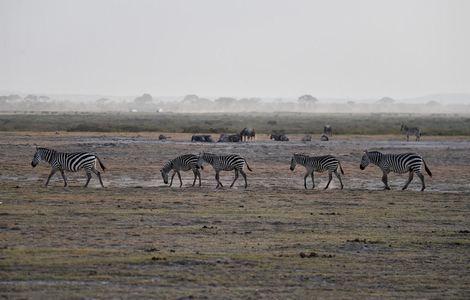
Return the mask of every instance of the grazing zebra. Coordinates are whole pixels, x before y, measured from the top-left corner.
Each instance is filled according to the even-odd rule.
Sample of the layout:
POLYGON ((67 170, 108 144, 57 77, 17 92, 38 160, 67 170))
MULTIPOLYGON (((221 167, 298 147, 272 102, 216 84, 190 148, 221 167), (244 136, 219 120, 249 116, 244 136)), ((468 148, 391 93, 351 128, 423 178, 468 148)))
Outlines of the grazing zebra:
POLYGON ((324 128, 323 134, 326 135, 330 136, 331 138, 332 134, 332 129, 331 125, 325 125, 324 128))
POLYGON ((427 166, 423 158, 419 155, 415 153, 391 154, 386 154, 376 151, 367 151, 367 149, 361 159, 360 169, 364 170, 371 162, 379 167, 383 173, 382 181, 385 185, 385 190, 390 190, 387 177, 389 172, 400 173, 404 173, 409 172, 409 178, 402 190, 406 189, 413 178, 415 172, 422 182, 421 191, 424 191, 425 187, 424 176, 421 171, 423 163, 428 176, 432 177, 432 173, 427 166))
POLYGON ((64 182, 64 188, 68 184, 64 171, 76 172, 82 169, 85 169, 87 179, 85 187, 87 187, 92 176, 91 172, 95 173, 98 176, 101 186, 104 187, 100 173, 96 168, 96 162, 97 160, 104 173, 105 167, 97 155, 90 153, 83 152, 69 153, 58 152, 52 149, 42 148, 36 148, 36 151, 33 157, 31 164, 34 169, 41 161, 48 162, 52 168, 49 176, 45 184, 46 188, 47 187, 52 176, 58 171, 60 171, 64 182))
POLYGON ((408 127, 407 125, 403 124, 401 126, 400 132, 406 135, 407 137, 407 141, 409 141, 410 134, 412 137, 413 135, 416 136, 416 141, 419 141, 421 136, 420 129, 416 127, 408 127))
MULTIPOLYGON (((182 187, 182 181, 180 171, 187 171, 192 170, 194 174, 194 180, 192 186, 194 186, 197 178, 199 178, 199 186, 201 186, 201 175, 199 171, 198 160, 198 156, 191 154, 186 154, 177 157, 167 162, 160 171, 162 177, 165 184, 168 184, 168 176, 170 171, 173 170, 173 173, 171 178, 170 187, 172 186, 173 180, 176 173, 180 181, 180 187, 182 187)), ((202 165, 200 169, 203 169, 202 165)))
POLYGON ((217 182, 217 188, 223 186, 219 179, 219 171, 235 171, 235 177, 230 187, 234 187, 233 186, 238 177, 238 173, 241 173, 245 181, 245 188, 247 188, 247 178, 245 173, 243 170, 245 163, 249 171, 252 171, 248 164, 244 158, 236 154, 222 155, 218 155, 210 153, 204 153, 204 152, 199 155, 198 165, 202 167, 203 163, 206 162, 212 165, 212 166, 216 172, 215 178, 217 182))
POLYGON ((307 178, 310 174, 312 181, 312 189, 316 188, 315 187, 314 178, 314 171, 321 172, 328 171, 329 175, 329 181, 324 189, 327 189, 332 179, 332 173, 334 173, 339 180, 341 185, 341 189, 343 189, 343 185, 341 177, 337 172, 338 166, 342 174, 344 175, 344 172, 338 159, 331 155, 321 156, 307 156, 309 155, 295 153, 291 160, 290 170, 294 171, 297 163, 305 167, 307 172, 304 177, 304 186, 307 190, 307 178))
POLYGON ((255 130, 252 128, 244 128, 240 133, 240 137, 241 141, 243 141, 254 140, 256 135, 255 130))

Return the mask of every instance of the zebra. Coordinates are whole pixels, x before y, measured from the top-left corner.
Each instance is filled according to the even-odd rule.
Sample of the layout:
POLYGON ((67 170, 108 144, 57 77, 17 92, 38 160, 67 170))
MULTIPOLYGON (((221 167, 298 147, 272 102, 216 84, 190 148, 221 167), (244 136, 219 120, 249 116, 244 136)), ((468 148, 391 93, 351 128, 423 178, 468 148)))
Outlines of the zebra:
POLYGON ((401 126, 400 132, 406 135, 407 137, 407 141, 409 141, 410 134, 411 135, 417 136, 416 137, 416 141, 420 141, 421 133, 419 128, 415 127, 408 127, 407 125, 403 124, 401 126))
POLYGON ((105 167, 97 155, 85 152, 69 153, 59 152, 52 149, 37 147, 31 164, 34 169, 42 160, 49 163, 52 169, 46 182, 45 185, 47 187, 52 176, 59 170, 64 181, 64 188, 68 185, 65 175, 65 171, 77 172, 83 168, 86 173, 87 179, 85 187, 87 187, 92 176, 92 172, 98 176, 101 186, 104 187, 100 173, 96 167, 96 162, 97 160, 104 173, 105 167))
POLYGON ((424 191, 425 187, 424 176, 421 171, 423 163, 428 176, 432 177, 432 173, 427 166, 423 158, 419 155, 415 153, 391 154, 384 154, 378 151, 370 151, 365 150, 360 163, 360 169, 364 170, 371 162, 379 167, 383 171, 382 181, 385 185, 384 190, 390 190, 390 186, 388 184, 388 173, 392 172, 397 173, 404 173, 409 172, 409 178, 402 190, 405 190, 413 178, 415 172, 422 182, 421 191, 424 191))
POLYGON ((204 162, 206 162, 212 165, 212 166, 216 172, 215 178, 217 182, 216 188, 223 186, 219 179, 219 171, 235 171, 235 177, 230 187, 231 188, 234 184, 238 177, 238 173, 241 173, 245 181, 245 189, 248 187, 246 174, 243 170, 245 163, 249 171, 252 171, 247 162, 246 159, 236 154, 220 155, 209 153, 202 152, 199 156, 198 164, 201 168, 204 162))
POLYGON ((240 133, 240 137, 241 141, 243 141, 254 140, 256 135, 255 130, 252 128, 244 128, 240 133))
MULTIPOLYGON (((181 155, 167 162, 160 171, 162 177, 165 184, 168 184, 168 176, 170 171, 173 170, 173 173, 171 177, 170 188, 172 185, 175 174, 177 174, 180 182, 180 187, 182 187, 182 181, 180 171, 187 171, 192 170, 194 174, 194 180, 192 186, 194 186, 197 178, 199 178, 199 186, 201 186, 201 175, 199 171, 198 160, 198 156, 193 154, 184 154, 186 155, 181 155)), ((200 169, 203 169, 202 165, 200 169)))
POLYGON ((335 157, 331 155, 319 156, 309 156, 305 154, 294 153, 291 159, 290 170, 293 172, 297 164, 299 164, 305 167, 307 172, 304 177, 304 186, 307 190, 307 178, 310 174, 312 181, 312 189, 316 188, 315 187, 314 178, 314 171, 321 172, 328 171, 329 175, 329 181, 324 189, 326 190, 329 186, 332 179, 332 173, 334 173, 339 180, 341 185, 341 190, 344 187, 342 181, 340 174, 339 175, 337 171, 338 167, 344 176, 344 172, 341 165, 339 160, 335 157))
POLYGON ((331 125, 328 125, 328 124, 324 126, 323 134, 326 135, 330 136, 331 138, 332 134, 332 129, 331 125))

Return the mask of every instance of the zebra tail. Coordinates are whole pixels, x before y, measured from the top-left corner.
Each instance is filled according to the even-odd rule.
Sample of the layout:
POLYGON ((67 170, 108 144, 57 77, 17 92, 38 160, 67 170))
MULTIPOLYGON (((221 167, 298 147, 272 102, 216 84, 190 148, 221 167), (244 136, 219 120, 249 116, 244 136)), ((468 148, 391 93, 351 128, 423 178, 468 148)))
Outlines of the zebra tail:
POLYGON ((245 158, 244 160, 246 165, 248 169, 248 170, 252 172, 252 170, 249 166, 245 158))
POLYGON ((431 178, 432 176, 432 174, 430 170, 426 164, 423 158, 423 163, 425 167, 425 169, 427 173, 431 178))
POLYGON ((342 168, 341 163, 339 163, 340 170, 342 175, 346 175, 345 174, 342 168))
POLYGON ((105 168, 106 169, 102 162, 101 161, 98 156, 95 155, 95 156, 97 159, 101 168, 102 168, 102 171, 105 172, 105 168))

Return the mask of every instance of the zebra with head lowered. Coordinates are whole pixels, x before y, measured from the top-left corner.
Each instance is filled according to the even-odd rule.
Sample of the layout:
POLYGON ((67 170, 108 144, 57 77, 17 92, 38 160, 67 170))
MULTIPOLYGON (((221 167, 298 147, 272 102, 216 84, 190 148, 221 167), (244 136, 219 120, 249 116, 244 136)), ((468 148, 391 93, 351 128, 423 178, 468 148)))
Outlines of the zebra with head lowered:
POLYGON ((201 186, 201 175, 198 168, 204 169, 198 166, 198 156, 191 154, 186 154, 177 157, 167 162, 160 171, 162 177, 165 184, 168 184, 168 176, 171 170, 173 170, 173 173, 171 177, 170 188, 172 185, 175 174, 177 174, 180 182, 180 187, 182 187, 182 181, 180 171, 187 171, 192 170, 194 174, 194 180, 192 186, 194 186, 197 178, 199 178, 199 186, 201 186))
POLYGON ((415 172, 422 182, 421 191, 424 191, 425 187, 424 176, 422 173, 422 165, 424 165, 426 171, 429 176, 432 177, 432 173, 427 166, 423 158, 419 155, 415 153, 391 154, 384 154, 378 151, 368 151, 366 150, 363 155, 361 160, 360 169, 363 170, 371 163, 377 165, 383 171, 382 181, 385 185, 384 189, 390 190, 387 177, 390 172, 399 173, 404 173, 409 172, 409 178, 402 190, 405 190, 413 178, 415 172))
POLYGON ((421 136, 421 133, 419 128, 415 127, 408 127, 407 125, 403 124, 401 126, 400 132, 407 136, 407 141, 409 141, 409 137, 411 136, 415 136, 416 137, 416 141, 419 141, 421 136))
POLYGON ((334 173, 339 180, 341 185, 341 190, 344 187, 342 181, 341 177, 337 171, 339 166, 340 171, 344 176, 344 172, 338 159, 331 155, 321 156, 309 156, 305 154, 301 154, 295 153, 291 160, 290 170, 293 172, 297 164, 299 164, 305 167, 307 172, 304 176, 304 186, 307 190, 307 178, 310 174, 313 184, 312 188, 313 190, 315 186, 314 179, 314 171, 321 172, 328 171, 329 175, 329 181, 324 189, 327 189, 332 179, 332 173, 334 173))
POLYGON ((210 163, 216 172, 215 178, 217 182, 216 188, 223 186, 219 179, 219 175, 220 171, 235 171, 235 177, 230 187, 231 188, 234 184, 238 177, 238 172, 242 175, 245 181, 245 188, 247 188, 247 178, 246 174, 243 170, 245 163, 249 171, 252 171, 245 159, 239 155, 235 154, 222 155, 218 155, 204 152, 199 155, 198 165, 202 167, 204 162, 210 163))
POLYGON ((86 173, 87 179, 85 187, 87 187, 92 176, 92 172, 98 176, 101 186, 104 187, 100 173, 96 167, 97 160, 104 173, 105 167, 97 155, 90 153, 83 152, 71 153, 58 152, 56 150, 44 148, 36 148, 36 151, 33 157, 31 164, 34 169, 42 160, 49 163, 52 169, 44 186, 48 186, 51 177, 59 170, 64 181, 64 188, 68 185, 65 175, 65 171, 76 172, 82 169, 84 169, 86 173))

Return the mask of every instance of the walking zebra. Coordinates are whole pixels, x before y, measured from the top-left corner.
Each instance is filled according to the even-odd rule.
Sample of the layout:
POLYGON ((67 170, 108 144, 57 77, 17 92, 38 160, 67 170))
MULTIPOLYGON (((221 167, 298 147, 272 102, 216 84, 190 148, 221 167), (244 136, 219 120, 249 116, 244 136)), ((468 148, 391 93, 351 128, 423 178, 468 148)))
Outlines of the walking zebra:
POLYGON ((400 132, 406 135, 407 137, 407 141, 409 141, 409 137, 414 135, 416 137, 416 141, 419 141, 421 136, 420 129, 416 127, 408 127, 407 125, 403 124, 401 126, 400 132))
POLYGON ((71 153, 65 153, 56 151, 52 149, 42 148, 36 148, 36 151, 33 157, 31 164, 34 169, 42 160, 49 163, 52 169, 46 182, 45 185, 47 187, 52 176, 58 171, 60 171, 64 182, 64 188, 68 185, 64 171, 77 172, 83 168, 86 173, 87 179, 85 187, 87 187, 92 176, 91 172, 95 173, 98 176, 101 186, 104 187, 100 173, 96 167, 96 162, 97 160, 104 173, 105 167, 97 155, 90 153, 83 152, 71 153))
POLYGON ((231 188, 234 184, 238 177, 238 172, 242 175, 245 181, 245 188, 247 188, 247 179, 246 174, 243 170, 245 163, 249 171, 253 171, 252 170, 244 158, 236 154, 222 155, 218 155, 210 153, 204 153, 204 152, 199 155, 198 165, 202 167, 203 163, 206 162, 212 165, 212 166, 216 172, 215 178, 217 182, 216 188, 223 186, 219 179, 219 171, 235 171, 235 177, 230 187, 231 188))
MULTIPOLYGON (((198 156, 191 154, 186 154, 177 157, 167 162, 160 171, 162 177, 165 184, 168 184, 168 175, 171 170, 173 170, 173 173, 171 177, 170 188, 172 185, 174 176, 177 174, 180 182, 180 187, 182 187, 182 181, 180 171, 187 171, 192 170, 194 174, 194 180, 192 186, 194 186, 197 178, 199 178, 199 186, 201 186, 201 175, 199 171, 198 160, 198 156)), ((202 165, 200 169, 203 169, 202 165)))
POLYGON ((423 163, 428 176, 432 177, 432 173, 427 166, 423 158, 419 155, 415 153, 391 154, 386 154, 376 151, 372 151, 368 152, 367 149, 361 159, 360 169, 364 170, 371 162, 379 167, 383 171, 382 181, 385 185, 385 190, 390 190, 387 177, 389 172, 400 173, 404 173, 409 172, 409 178, 402 190, 405 190, 413 178, 415 172, 422 182, 421 191, 424 191, 425 187, 424 176, 421 171, 423 163))
POLYGON ((337 173, 338 166, 342 174, 344 175, 344 172, 338 159, 331 155, 321 156, 307 156, 309 155, 295 153, 291 160, 290 170, 294 171, 297 163, 305 167, 307 172, 304 177, 304 186, 307 190, 307 178, 310 174, 312 181, 312 189, 316 188, 315 187, 314 178, 314 171, 321 172, 328 171, 329 175, 329 181, 324 189, 327 189, 332 179, 332 173, 334 173, 339 180, 341 185, 341 190, 344 187, 342 181, 340 174, 337 173))

